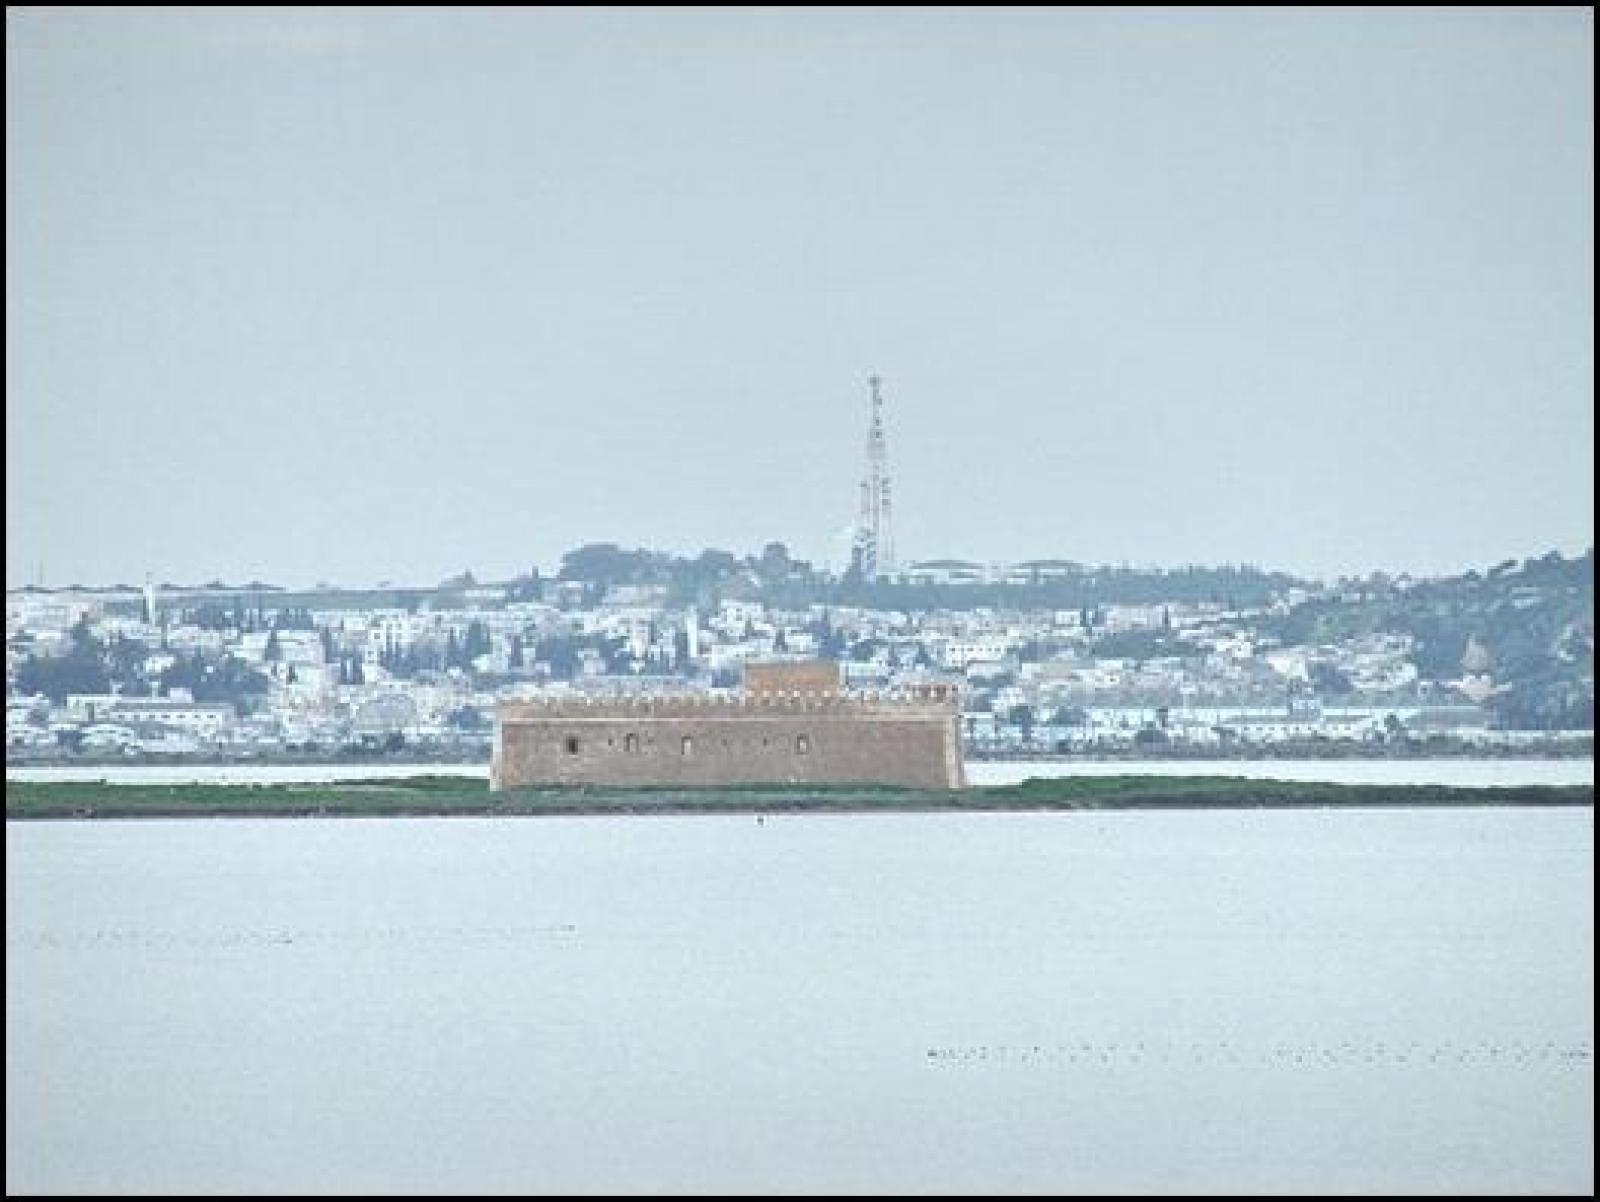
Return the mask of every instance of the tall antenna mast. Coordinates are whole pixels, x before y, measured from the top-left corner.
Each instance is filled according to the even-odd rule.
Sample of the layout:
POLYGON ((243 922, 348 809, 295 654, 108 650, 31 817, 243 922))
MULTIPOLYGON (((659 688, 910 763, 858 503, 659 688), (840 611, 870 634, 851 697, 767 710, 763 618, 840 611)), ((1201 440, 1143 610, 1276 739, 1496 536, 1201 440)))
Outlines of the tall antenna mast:
POLYGON ((863 577, 870 580, 893 573, 894 559, 891 519, 892 508, 890 479, 888 474, 880 377, 873 375, 869 379, 871 398, 871 416, 866 452, 866 469, 860 487, 860 507, 855 540, 855 561, 863 577))

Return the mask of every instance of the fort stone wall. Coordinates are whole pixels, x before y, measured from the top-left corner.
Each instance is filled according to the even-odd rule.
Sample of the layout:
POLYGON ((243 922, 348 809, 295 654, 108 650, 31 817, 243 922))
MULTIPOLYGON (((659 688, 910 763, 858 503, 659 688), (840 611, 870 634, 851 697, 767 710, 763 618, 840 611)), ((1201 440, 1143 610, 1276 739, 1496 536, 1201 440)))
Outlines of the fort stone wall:
POLYGON ((497 789, 539 785, 675 786, 690 787, 768 783, 864 783, 943 789, 964 786, 958 713, 953 694, 940 688, 888 695, 845 696, 822 690, 760 693, 744 697, 554 699, 502 703, 498 710, 492 786, 497 789))

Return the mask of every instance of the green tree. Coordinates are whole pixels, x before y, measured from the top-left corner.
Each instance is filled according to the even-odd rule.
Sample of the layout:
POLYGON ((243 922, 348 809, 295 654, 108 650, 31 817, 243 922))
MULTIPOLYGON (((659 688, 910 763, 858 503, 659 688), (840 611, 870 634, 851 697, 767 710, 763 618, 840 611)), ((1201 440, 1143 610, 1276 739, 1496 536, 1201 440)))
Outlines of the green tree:
POLYGON ((658 557, 645 550, 624 550, 614 543, 596 543, 585 545, 568 552, 563 557, 559 579, 587 581, 608 589, 617 585, 651 583, 657 574, 658 557))
POLYGON ((1036 714, 1033 706, 1026 704, 1019 704, 1010 708, 1007 714, 1007 724, 1019 727, 1024 741, 1031 741, 1036 720, 1036 714))
POLYGON ((1312 661, 1308 667, 1309 684, 1318 696, 1345 696, 1355 691, 1351 679, 1345 672, 1334 665, 1323 661, 1312 661))
POLYGON ((142 690, 145 684, 143 669, 149 654, 147 646, 141 641, 119 635, 103 648, 102 657, 110 683, 113 687, 126 691, 142 690))
POLYGON ((160 682, 167 691, 177 688, 187 689, 197 702, 231 702, 243 709, 249 709, 269 691, 269 679, 234 656, 211 659, 199 654, 179 656, 161 675, 160 682))
POLYGON ((446 717, 447 724, 454 729, 466 732, 480 732, 492 729, 493 723, 480 709, 470 706, 462 706, 450 712, 446 717))
POLYGON ((51 657, 36 656, 19 665, 16 678, 16 691, 25 694, 43 694, 59 705, 70 694, 104 694, 109 690, 110 676, 103 661, 103 645, 91 632, 86 617, 69 630, 67 650, 63 655, 51 657))

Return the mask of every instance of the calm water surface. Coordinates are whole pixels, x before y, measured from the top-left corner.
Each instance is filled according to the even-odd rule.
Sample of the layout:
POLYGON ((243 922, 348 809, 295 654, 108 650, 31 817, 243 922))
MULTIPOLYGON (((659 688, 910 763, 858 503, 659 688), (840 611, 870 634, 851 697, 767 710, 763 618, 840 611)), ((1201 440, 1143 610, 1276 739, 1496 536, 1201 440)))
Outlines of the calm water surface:
POLYGON ((7 1192, 317 1192, 454 1193, 1591 1191, 1593 1186, 1593 810, 1473 810, 395 820, 238 820, 7 824, 7 1192))

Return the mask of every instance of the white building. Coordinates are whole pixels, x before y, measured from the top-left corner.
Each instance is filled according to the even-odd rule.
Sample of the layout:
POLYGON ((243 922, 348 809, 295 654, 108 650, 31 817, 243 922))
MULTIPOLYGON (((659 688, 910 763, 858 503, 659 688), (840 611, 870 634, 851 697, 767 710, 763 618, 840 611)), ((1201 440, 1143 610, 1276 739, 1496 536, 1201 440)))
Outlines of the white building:
POLYGON ((976 662, 993 662, 1006 660, 1013 648, 1013 640, 1005 634, 988 634, 969 637, 947 639, 938 644, 938 661, 941 667, 950 670, 965 670, 969 664, 976 662))
POLYGON ((923 561, 911 564, 904 574, 907 581, 914 584, 940 585, 984 583, 987 575, 983 565, 975 562, 955 559, 923 561))
POLYGON ((150 724, 182 730, 202 739, 216 739, 228 731, 237 721, 237 713, 230 703, 201 703, 163 698, 115 698, 113 703, 102 712, 106 720, 129 725, 150 724))

